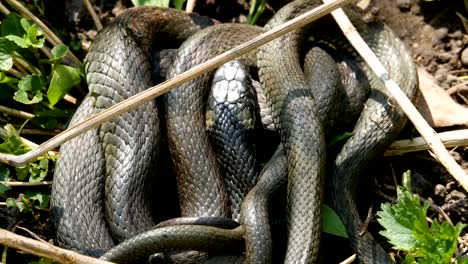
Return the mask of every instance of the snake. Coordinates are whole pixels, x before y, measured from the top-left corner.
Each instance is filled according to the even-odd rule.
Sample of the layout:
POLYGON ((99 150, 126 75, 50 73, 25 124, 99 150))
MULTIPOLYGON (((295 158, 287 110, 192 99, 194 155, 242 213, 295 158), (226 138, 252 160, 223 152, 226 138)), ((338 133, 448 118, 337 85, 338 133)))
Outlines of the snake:
MULTIPOLYGON (((247 234, 247 226, 230 230, 207 226, 183 225, 154 228, 148 191, 162 175, 157 175, 157 165, 160 158, 161 119, 165 119, 171 158, 176 167, 179 199, 182 216, 229 217, 230 209, 224 183, 204 126, 205 118, 203 100, 207 93, 207 83, 212 79, 210 74, 206 74, 166 94, 163 109, 158 108, 156 102, 149 102, 75 138, 62 145, 55 172, 52 190, 52 215, 58 244, 94 256, 112 256, 122 249, 137 250, 134 256, 148 254, 148 244, 166 239, 157 250, 197 250, 213 252, 209 245, 219 245, 214 252, 239 253, 243 251, 243 236, 247 234)), ((169 79, 204 61, 293 18, 319 5, 320 1, 301 1, 297 0, 282 8, 263 29, 242 24, 229 24, 217 25, 210 19, 170 9, 147 7, 129 9, 98 33, 85 60, 89 92, 71 120, 71 126, 151 86, 151 59, 154 49, 178 46, 183 42, 168 72, 169 79)), ((285 263, 308 263, 317 262, 320 236, 321 210, 326 169, 325 131, 334 130, 332 125, 322 125, 321 102, 302 73, 299 43, 307 30, 301 29, 273 41, 241 59, 249 65, 256 64, 275 128, 279 133, 287 162, 283 161, 287 174, 287 212, 288 235, 285 263)), ((405 116, 369 69, 358 59, 361 68, 371 87, 363 112, 355 125, 353 135, 345 144, 332 165, 331 196, 332 206, 343 220, 359 258, 365 263, 385 263, 390 262, 383 249, 377 245, 369 233, 359 236, 360 222, 354 199, 358 176, 374 156, 385 149, 404 124, 405 116)), ((378 24, 370 26, 346 9, 354 24, 380 59, 390 66, 390 75, 399 83, 410 98, 415 98, 417 81, 413 63, 404 46, 387 27, 378 24)), ((312 25, 313 32, 320 32, 320 27, 312 25)))

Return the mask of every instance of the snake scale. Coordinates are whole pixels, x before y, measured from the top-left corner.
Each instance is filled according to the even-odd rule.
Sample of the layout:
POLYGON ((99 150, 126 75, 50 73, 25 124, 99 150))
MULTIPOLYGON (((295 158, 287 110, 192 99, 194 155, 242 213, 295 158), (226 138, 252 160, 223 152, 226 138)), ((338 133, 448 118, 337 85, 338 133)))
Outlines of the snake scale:
MULTIPOLYGON (((343 39, 330 17, 325 17, 307 27, 287 34, 242 57, 241 62, 248 68, 257 67, 262 93, 270 119, 281 140, 279 148, 260 173, 244 183, 231 184, 223 178, 215 152, 233 149, 237 146, 218 147, 210 141, 205 123, 206 119, 205 104, 213 74, 205 74, 166 94, 161 102, 149 102, 71 140, 61 146, 52 191, 52 214, 58 245, 121 263, 144 261, 152 253, 194 250, 208 252, 207 263, 234 263, 241 261, 252 263, 272 263, 272 242, 268 217, 268 204, 271 196, 287 184, 287 237, 284 263, 314 263, 318 261, 322 202, 325 195, 344 222, 351 241, 362 263, 391 263, 385 252, 368 233, 359 236, 360 220, 354 200, 358 176, 371 160, 385 149, 407 120, 400 108, 391 103, 391 97, 368 68, 343 39), (169 175, 161 169, 161 159, 172 159, 176 177, 181 216, 188 217, 156 227, 152 192, 160 179, 169 175), (325 139, 331 134, 337 134, 346 126, 354 130, 352 137, 346 142, 335 160, 326 156, 325 139), (241 226, 228 228, 199 219, 231 217, 239 221, 241 226), (302 43, 311 33, 320 45, 311 56, 305 54, 302 43), (170 153, 168 158, 161 150, 166 134, 170 153), (227 193, 240 188, 242 195, 234 199, 227 193), (311 70, 301 65, 310 58, 311 70), (217 257, 212 254, 226 254, 231 256, 217 257)), ((295 17, 319 5, 320 1, 296 0, 279 10, 264 28, 240 24, 220 24, 208 18, 175 10, 151 7, 130 8, 99 32, 85 60, 89 92, 71 120, 73 125, 153 85, 151 74, 155 50, 178 48, 166 77, 171 78, 231 48, 295 17)), ((411 99, 416 97, 417 78, 412 59, 399 39, 382 23, 366 23, 351 8, 345 8, 347 13, 360 33, 411 99)), ((212 100, 208 108, 226 111, 232 108, 219 108, 212 100)), ((243 79, 240 73, 226 79, 243 79)), ((215 140, 222 138, 223 134, 215 134, 215 140)), ((253 116, 253 112, 245 112, 243 116, 253 116)), ((249 166, 258 167, 253 160, 249 166)), ((245 128, 253 124, 242 123, 245 128)))

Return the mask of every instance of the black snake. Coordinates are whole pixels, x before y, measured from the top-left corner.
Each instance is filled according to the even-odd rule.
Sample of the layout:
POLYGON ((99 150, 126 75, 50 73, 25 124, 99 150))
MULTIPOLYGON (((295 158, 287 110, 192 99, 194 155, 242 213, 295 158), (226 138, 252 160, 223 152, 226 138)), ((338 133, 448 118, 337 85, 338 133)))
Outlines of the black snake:
MULTIPOLYGON (((279 168, 272 164, 266 166, 258 184, 246 198, 240 216, 241 227, 231 230, 210 226, 186 224, 154 228, 151 200, 153 188, 166 173, 159 168, 166 152, 160 152, 163 135, 167 133, 170 156, 175 165, 181 216, 216 217, 230 217, 229 198, 205 128, 205 101, 212 75, 206 74, 166 94, 162 109, 155 101, 145 104, 62 145, 55 173, 52 194, 52 212, 58 243, 62 246, 99 257, 121 241, 126 240, 104 256, 109 260, 134 261, 140 256, 143 260, 150 252, 196 250, 219 254, 240 254, 244 249, 244 235, 247 261, 271 262, 271 244, 260 242, 270 230, 261 220, 266 212, 255 200, 268 195, 282 180, 263 176, 279 168), (266 231, 255 230, 256 216, 266 231), (161 128, 161 123, 166 124, 167 132, 161 128)), ((282 175, 287 175, 287 212, 288 236, 285 263, 308 263, 317 261, 320 235, 321 209, 326 168, 325 131, 337 133, 339 117, 365 108, 355 126, 353 135, 343 147, 332 167, 330 201, 345 223, 349 236, 364 263, 389 263, 385 252, 374 242, 370 234, 358 235, 360 222, 354 203, 357 176, 370 160, 385 149, 404 124, 405 118, 401 110, 393 104, 387 92, 359 58, 348 48, 343 56, 343 40, 330 18, 324 18, 307 28, 290 33, 267 44, 254 53, 241 58, 249 66, 257 66, 274 127, 278 130, 284 150, 279 150, 274 159, 283 164, 282 175), (328 80, 327 85, 315 82, 311 87, 302 70, 301 43, 308 31, 320 38, 325 31, 328 43, 324 48, 336 53, 335 60, 342 61, 340 69, 323 67, 335 64, 327 58, 309 76, 319 76, 328 80), (341 90, 334 77, 337 71, 346 72, 357 66, 357 84, 347 85, 347 78, 341 81, 347 88, 341 90), (370 86, 369 98, 346 96, 351 90, 361 89, 359 83, 370 86), (333 98, 347 97, 349 109, 334 108, 339 100, 321 96, 329 87, 333 98), (332 110, 322 110, 327 106, 332 110)), ((214 24, 210 19, 174 10, 150 7, 131 8, 99 32, 86 58, 86 66, 89 92, 70 123, 74 124, 151 86, 151 60, 154 50, 180 47, 168 73, 170 78, 267 30, 319 5, 321 1, 295 1, 278 11, 264 29, 240 24, 214 24)), ((351 10, 346 10, 355 26, 409 97, 415 98, 417 81, 414 65, 404 46, 388 28, 379 23, 367 24, 351 10)))

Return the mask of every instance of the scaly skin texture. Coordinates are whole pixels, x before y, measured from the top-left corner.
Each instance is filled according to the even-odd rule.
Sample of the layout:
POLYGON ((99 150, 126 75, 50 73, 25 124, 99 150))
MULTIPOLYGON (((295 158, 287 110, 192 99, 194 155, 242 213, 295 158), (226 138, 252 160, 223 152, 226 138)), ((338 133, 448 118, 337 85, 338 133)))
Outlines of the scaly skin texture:
MULTIPOLYGON (((168 140, 173 162, 176 166, 179 197, 181 206, 182 216, 229 216, 228 199, 218 165, 208 138, 205 125, 205 106, 204 102, 209 90, 209 82, 212 78, 208 73, 177 88, 166 95, 166 111, 168 140)), ((262 31, 258 28, 241 24, 226 24, 224 25, 216 25, 206 29, 186 41, 180 48, 168 75, 169 79, 243 42, 256 36, 262 31)))
MULTIPOLYGON (((392 99, 389 93, 360 57, 355 56, 368 79, 371 87, 371 93, 354 128, 352 137, 346 142, 335 161, 331 182, 331 199, 334 209, 341 217, 346 227, 348 235, 362 263, 392 263, 385 252, 374 240, 371 234, 366 231, 363 235, 359 235, 362 224, 355 203, 355 195, 359 177, 373 158, 381 154, 391 143, 403 127, 407 119, 402 110, 392 99)), ((391 77, 395 80, 410 99, 414 100, 417 96, 417 73, 411 57, 401 41, 396 37, 392 31, 382 24, 377 23, 366 25, 358 15, 351 10, 347 10, 347 14, 357 28, 361 35, 386 67, 391 77)))
POLYGON ((282 146, 280 146, 260 174, 258 182, 253 189, 249 192, 242 205, 241 216, 241 223, 244 230, 244 235, 246 247, 245 263, 273 263, 273 247, 269 220, 268 215, 268 203, 272 195, 286 185, 287 181, 287 160, 286 155, 282 146))
MULTIPOLYGON (((299 52, 299 41, 302 34, 296 30, 261 47, 258 53, 258 63, 260 80, 266 92, 266 96, 272 110, 274 124, 279 132, 288 157, 287 221, 288 225, 288 237, 285 263, 311 263, 317 261, 321 229, 321 211, 323 196, 323 182, 325 170, 325 137, 321 122, 311 90, 300 67, 299 52)), ((265 30, 277 26, 320 4, 316 1, 312 5, 307 1, 296 1, 280 9, 267 24, 265 30)))
POLYGON ((215 73, 211 90, 208 97, 206 117, 206 127, 216 155, 229 199, 232 219, 239 221, 241 205, 248 192, 254 187, 257 180, 257 173, 256 154, 254 140, 254 134, 256 113, 255 98, 250 75, 245 66, 238 60, 234 60, 220 67, 215 73))
MULTIPOLYGON (((113 239, 119 240, 147 230, 152 225, 144 192, 145 187, 130 185, 152 182, 151 178, 138 178, 140 173, 151 172, 158 151, 157 144, 159 135, 156 105, 150 102, 63 145, 54 180, 52 203, 53 218, 59 244, 88 254, 99 255, 113 245, 113 239)), ((302 30, 287 35, 264 46, 258 53, 258 65, 268 104, 271 108, 275 125, 279 131, 288 159, 288 233, 286 263, 316 262, 320 235, 322 188, 325 165, 324 134, 313 93, 301 71, 298 42, 302 35, 302 30), (283 57, 277 58, 280 49, 283 57)), ((154 8, 135 8, 128 11, 98 34, 88 56, 87 75, 90 91, 72 120, 74 124, 150 86, 149 59, 153 48, 167 48, 168 37, 178 43, 199 29, 198 20, 177 11, 154 8), (163 42, 156 42, 160 37, 165 37, 163 42)), ((166 98, 167 124, 173 163, 177 165, 180 201, 184 215, 208 216, 228 216, 229 210, 225 190, 203 124, 205 120, 203 101, 206 96, 210 76, 206 74, 168 94, 166 98)), ((361 223, 355 209, 354 194, 358 176, 371 158, 383 151, 403 125, 404 116, 368 71, 364 69, 373 89, 351 139, 346 144, 336 160, 332 182, 332 204, 344 221, 353 244, 364 263, 384 263, 389 261, 384 251, 379 247, 368 233, 359 238, 358 231, 361 223)), ((203 250, 215 244, 230 243, 234 231, 192 226, 159 228, 128 240, 108 254, 119 255, 123 258, 145 256, 150 249, 166 251, 179 250, 203 250)), ((170 78, 226 50, 258 35, 261 30, 245 25, 222 25, 205 30, 185 43, 179 52, 169 73, 170 78)), ((361 33, 390 68, 391 77, 397 80, 412 99, 415 95, 416 78, 413 64, 399 41, 383 27, 370 29, 356 19, 361 33)), ((292 3, 280 11, 267 25, 268 29, 318 5, 319 0, 292 3)), ((238 241, 230 245, 239 250, 238 241)))
MULTIPOLYGON (((65 247, 74 249, 90 255, 100 255, 114 244, 113 239, 122 240, 147 230, 153 226, 148 201, 149 190, 154 177, 154 168, 158 150, 160 129, 156 104, 152 101, 126 113, 64 144, 61 148, 60 155, 55 172, 52 193, 52 215, 58 243, 65 247)), ((87 79, 90 92, 73 117, 72 125, 151 86, 151 48, 165 48, 169 45, 177 45, 204 26, 212 24, 211 20, 186 14, 180 11, 150 7, 130 8, 99 33, 94 41, 86 58, 87 79)))
POLYGON ((193 225, 180 225, 158 228, 141 234, 125 241, 112 249, 102 256, 102 259, 119 263, 141 263, 147 260, 150 254, 157 252, 169 252, 191 250, 210 252, 221 254, 238 253, 242 252, 244 242, 242 236, 242 230, 240 227, 232 230, 227 230, 214 227, 193 225))

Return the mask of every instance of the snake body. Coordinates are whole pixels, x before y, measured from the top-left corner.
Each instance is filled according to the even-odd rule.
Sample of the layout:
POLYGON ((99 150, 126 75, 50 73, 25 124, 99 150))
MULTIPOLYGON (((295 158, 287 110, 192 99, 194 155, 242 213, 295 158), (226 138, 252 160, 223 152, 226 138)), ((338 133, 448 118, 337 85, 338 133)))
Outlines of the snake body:
MULTIPOLYGON (((150 102, 76 138, 62 145, 54 177, 54 184, 52 190, 52 213, 58 243, 62 245, 92 255, 100 255, 111 248, 115 242, 153 228, 148 201, 148 184, 158 175, 152 175, 156 161, 160 127, 156 102, 150 102)), ((70 123, 75 124, 106 108, 131 96, 152 85, 151 78, 151 50, 157 46, 165 48, 169 45, 178 45, 189 36, 206 26, 214 23, 210 20, 202 17, 194 18, 175 10, 144 7, 130 9, 100 32, 89 51, 86 60, 87 79, 90 91, 70 123)))
MULTIPOLYGON (((154 229, 148 191, 160 175, 153 175, 157 167, 160 135, 159 114, 155 102, 149 102, 62 145, 55 175, 52 196, 52 213, 58 241, 60 245, 91 255, 99 256, 112 248, 103 258, 125 262, 145 257, 156 251, 198 250, 215 253, 238 254, 243 251, 243 235, 247 243, 246 262, 270 262, 271 258, 270 232, 267 225, 265 203, 256 203, 252 197, 268 197, 285 178, 260 177, 260 182, 246 198, 240 214, 241 227, 231 230, 215 227, 186 224, 162 227, 154 229)), ((249 65, 258 65, 260 79, 273 122, 280 135, 284 150, 282 158, 274 157, 278 164, 266 166, 284 177, 287 168, 288 236, 285 263, 309 263, 317 261, 320 236, 321 209, 325 171, 325 131, 335 131, 337 112, 323 110, 322 105, 337 104, 324 99, 317 100, 323 91, 336 87, 336 69, 317 67, 316 76, 329 78, 327 85, 310 84, 302 72, 300 43, 308 29, 301 29, 268 43, 257 52, 246 55, 242 59, 249 65)), ((225 24, 202 28, 214 24, 211 20, 169 9, 153 8, 131 8, 98 34, 87 56, 87 77, 90 91, 70 123, 75 124, 100 111, 137 93, 151 85, 151 57, 155 49, 182 45, 178 50, 167 77, 171 78, 206 60, 302 13, 319 5, 320 1, 296 0, 280 10, 263 29, 242 24, 225 24)), ((230 210, 226 188, 206 132, 204 104, 212 74, 206 74, 166 94, 164 111, 171 157, 177 173, 178 191, 182 216, 230 216, 230 210)), ((359 63, 372 88, 363 113, 355 127, 353 136, 344 146, 333 165, 331 202, 334 208, 344 221, 353 244, 364 263, 384 263, 389 261, 384 252, 367 232, 362 238, 358 234, 360 221, 355 209, 354 194, 359 175, 371 158, 383 151, 402 126, 405 119, 400 109, 389 103, 389 96, 366 67, 359 63)), ((359 30, 379 57, 391 67, 391 75, 405 88, 405 92, 413 99, 416 94, 416 75, 410 57, 401 43, 388 28, 377 25, 369 25, 350 14, 359 30)), ((335 92, 330 94, 346 94, 347 90, 335 92)), ((324 59, 319 56, 313 59, 319 63, 324 59)))
POLYGON ((247 69, 238 59, 227 63, 218 69, 214 75, 212 87, 207 101, 206 122, 206 127, 216 155, 229 199, 232 218, 239 222, 241 205, 249 191, 256 185, 258 172, 257 171, 256 153, 254 140, 257 114, 254 92, 252 85, 252 81, 247 69))

